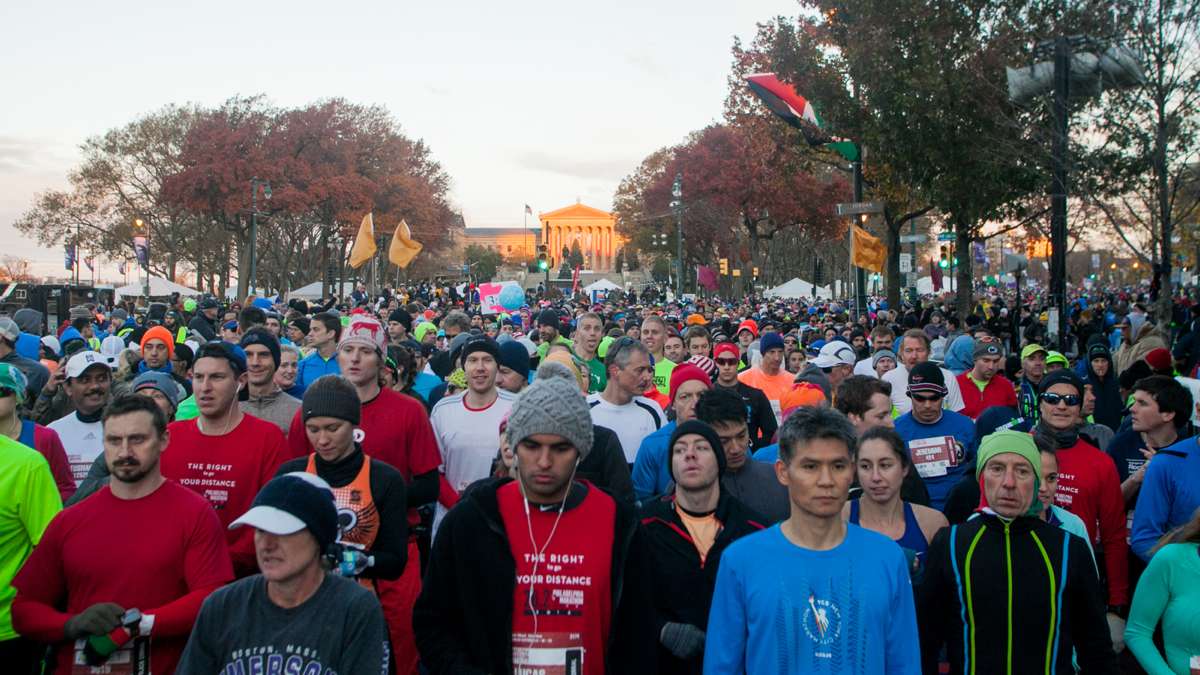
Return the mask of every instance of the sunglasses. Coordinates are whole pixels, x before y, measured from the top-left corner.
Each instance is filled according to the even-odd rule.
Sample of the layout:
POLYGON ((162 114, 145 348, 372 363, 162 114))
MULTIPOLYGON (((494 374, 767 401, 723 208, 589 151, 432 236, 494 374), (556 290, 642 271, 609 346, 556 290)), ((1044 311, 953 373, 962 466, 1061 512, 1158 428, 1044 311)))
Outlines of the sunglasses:
POLYGON ((944 397, 935 395, 924 395, 910 394, 910 398, 915 401, 926 403, 929 402, 941 401, 944 397))
POLYGON ((723 359, 716 359, 715 361, 717 365, 722 366, 733 366, 738 365, 738 359, 723 359))
POLYGON ((15 392, 13 390, 5 388, 0 388, 0 398, 6 398, 10 396, 15 396, 15 392))
POLYGON ((606 363, 610 363, 609 359, 615 359, 616 355, 624 348, 626 348, 639 341, 629 336, 624 336, 614 341, 610 346, 607 352, 606 359, 606 363))
POLYGON ((1064 395, 1053 393, 1045 393, 1041 395, 1041 401, 1053 406, 1063 402, 1068 406, 1075 406, 1080 404, 1081 400, 1080 396, 1072 394, 1064 395))

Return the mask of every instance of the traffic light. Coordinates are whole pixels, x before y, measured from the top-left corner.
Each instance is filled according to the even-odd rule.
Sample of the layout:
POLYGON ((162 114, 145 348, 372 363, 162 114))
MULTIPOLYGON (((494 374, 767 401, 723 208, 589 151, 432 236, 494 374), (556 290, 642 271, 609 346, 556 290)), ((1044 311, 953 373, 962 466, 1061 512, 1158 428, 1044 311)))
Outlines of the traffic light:
POLYGON ((940 259, 937 265, 944 270, 950 266, 949 259, 949 251, 948 246, 944 245, 940 247, 940 259))
POLYGON ((720 275, 728 275, 729 273, 728 258, 720 258, 719 261, 720 275))
POLYGON ((548 270, 549 266, 548 251, 548 247, 545 245, 538 245, 538 269, 542 271, 548 270))

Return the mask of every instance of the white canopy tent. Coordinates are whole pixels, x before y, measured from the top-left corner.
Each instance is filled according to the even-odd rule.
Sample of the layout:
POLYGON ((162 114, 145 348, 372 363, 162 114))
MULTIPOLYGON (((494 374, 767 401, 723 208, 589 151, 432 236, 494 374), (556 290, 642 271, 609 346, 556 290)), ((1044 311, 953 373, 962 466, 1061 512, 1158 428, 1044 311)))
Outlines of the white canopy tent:
MULTIPOLYGON (((317 281, 291 291, 286 294, 287 299, 298 298, 304 300, 318 300, 322 299, 322 281, 317 281)), ((330 291, 343 297, 347 296, 354 291, 354 284, 350 282, 344 282, 342 285, 342 291, 337 294, 336 283, 330 287, 330 291)))
POLYGON ((590 296, 593 291, 607 291, 618 290, 622 287, 606 278, 602 278, 583 288, 583 292, 590 296))
MULTIPOLYGON (((198 296, 202 292, 173 282, 162 277, 150 276, 150 297, 167 297, 177 292, 180 296, 198 296)), ((139 297, 143 295, 144 289, 144 283, 140 281, 116 288, 114 292, 117 298, 128 297, 139 297)))
POLYGON ((781 285, 767 291, 763 294, 768 297, 794 299, 809 298, 832 299, 833 294, 828 286, 822 287, 816 287, 812 284, 797 277, 781 285))

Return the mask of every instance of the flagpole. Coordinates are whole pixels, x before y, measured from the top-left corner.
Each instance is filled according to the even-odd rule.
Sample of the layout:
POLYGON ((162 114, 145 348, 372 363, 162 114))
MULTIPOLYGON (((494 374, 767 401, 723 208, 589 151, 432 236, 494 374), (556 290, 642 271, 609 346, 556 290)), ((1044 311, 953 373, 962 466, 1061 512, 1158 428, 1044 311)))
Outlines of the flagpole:
POLYGON ((529 210, 527 204, 523 212, 524 224, 524 237, 526 248, 525 252, 526 264, 526 273, 528 270, 530 259, 529 238, 528 221, 529 210))

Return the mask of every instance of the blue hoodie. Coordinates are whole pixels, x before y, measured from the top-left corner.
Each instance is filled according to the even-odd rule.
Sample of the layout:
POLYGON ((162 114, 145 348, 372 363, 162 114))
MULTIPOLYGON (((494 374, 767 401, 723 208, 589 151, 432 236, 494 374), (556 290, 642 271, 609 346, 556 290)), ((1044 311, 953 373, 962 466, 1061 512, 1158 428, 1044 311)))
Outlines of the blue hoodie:
POLYGON ((969 335, 961 335, 954 340, 946 351, 944 362, 945 367, 957 376, 973 368, 973 359, 974 341, 969 335))
POLYGON ((74 340, 83 341, 86 346, 86 341, 76 328, 68 326, 59 337, 61 347, 59 357, 65 357, 66 355, 65 348, 68 342, 74 340))

